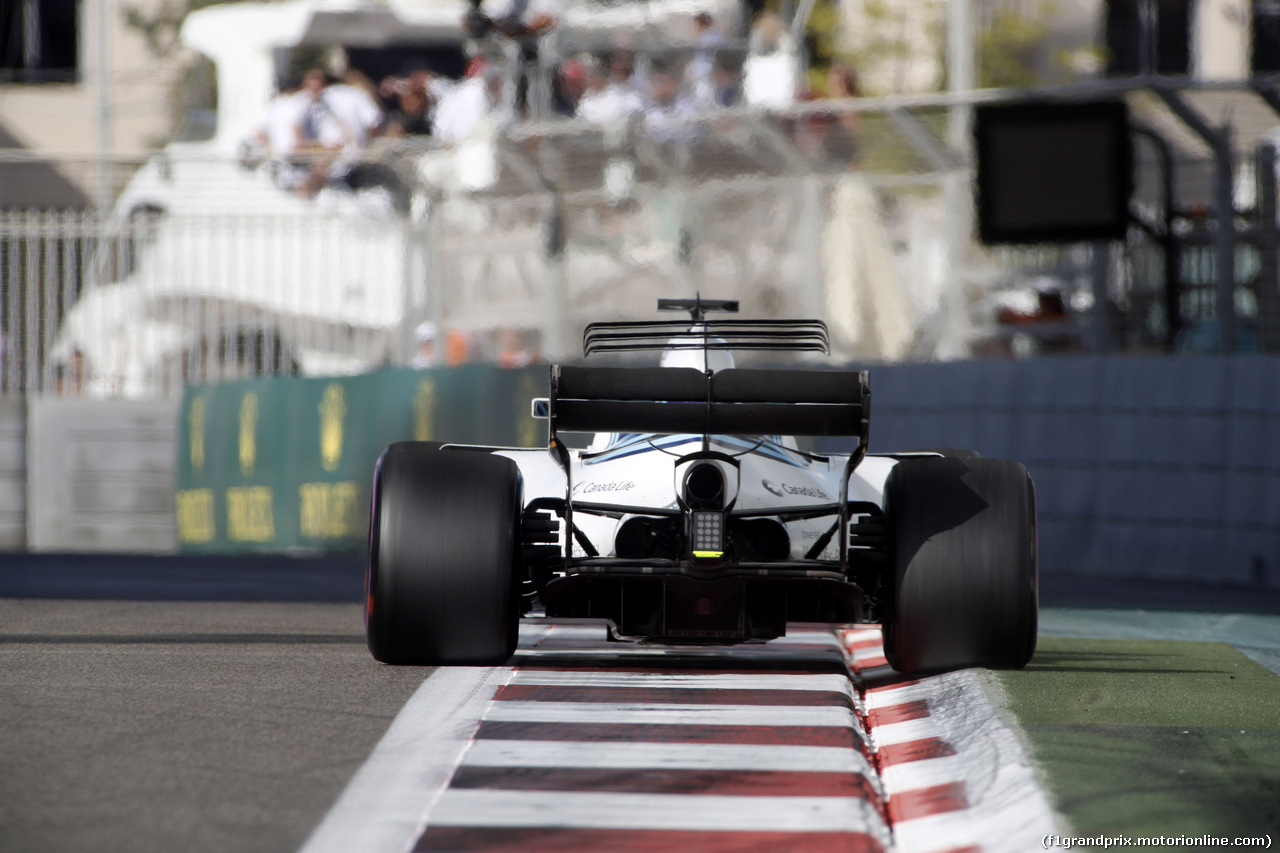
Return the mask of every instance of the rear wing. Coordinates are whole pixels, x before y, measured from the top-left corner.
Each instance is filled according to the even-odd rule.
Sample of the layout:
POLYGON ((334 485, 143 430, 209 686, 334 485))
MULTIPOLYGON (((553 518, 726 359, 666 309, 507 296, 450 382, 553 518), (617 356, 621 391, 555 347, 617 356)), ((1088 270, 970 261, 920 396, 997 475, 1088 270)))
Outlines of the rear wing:
POLYGON ((585 356, 601 353, 682 350, 715 350, 815 352, 829 354, 828 333, 824 323, 816 320, 704 320, 692 324, 688 321, 600 322, 589 324, 584 331, 583 350, 585 356))
POLYGON ((865 449, 868 429, 869 391, 867 371, 837 371, 728 369, 713 373, 687 368, 551 366, 548 414, 552 439, 558 431, 720 435, 772 435, 857 437, 865 449))

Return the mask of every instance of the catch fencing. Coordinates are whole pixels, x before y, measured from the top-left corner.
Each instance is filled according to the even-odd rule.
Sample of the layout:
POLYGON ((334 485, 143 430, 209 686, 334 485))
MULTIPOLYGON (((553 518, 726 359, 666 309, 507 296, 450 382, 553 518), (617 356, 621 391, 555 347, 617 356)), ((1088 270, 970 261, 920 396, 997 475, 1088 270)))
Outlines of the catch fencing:
MULTIPOLYGON (((389 144, 374 152, 361 189, 327 189, 307 200, 276 186, 270 163, 243 162, 175 151, 141 167, 112 212, 0 212, 0 272, 6 284, 4 393, 65 393, 141 399, 174 395, 187 383, 270 375, 337 375, 414 362, 427 329, 434 327, 438 363, 575 358, 580 330, 590 320, 648 318, 659 297, 693 295, 739 299, 745 316, 829 316, 839 356, 898 360, 918 346, 914 333, 942 281, 922 274, 946 235, 935 226, 938 176, 901 157, 913 180, 898 200, 855 166, 852 133, 830 117, 726 115, 689 122, 676 138, 653 139, 636 126, 607 129, 581 122, 517 127, 501 138, 448 150, 429 141, 389 144)), ((858 153, 875 161, 877 147, 864 142, 858 153)))
MULTIPOLYGON (((1241 86, 1148 92, 1099 84, 1036 97, 1126 97, 1139 133, 1135 226, 1124 244, 987 248, 972 239, 972 159, 964 126, 974 102, 1017 99, 1019 92, 811 102, 773 110, 733 108, 666 123, 644 119, 614 126, 571 120, 512 125, 448 148, 427 137, 380 141, 314 197, 281 187, 280 164, 215 154, 198 144, 176 144, 144 162, 111 164, 119 192, 112 210, 0 211, 1 393, 157 399, 173 397, 185 384, 274 375, 349 375, 383 366, 576 359, 581 329, 589 321, 649 318, 659 296, 738 298, 745 316, 817 316, 829 322, 837 361, 873 363, 990 357, 1023 358, 1043 353, 1213 351, 1216 253, 1211 216, 1198 212, 1215 199, 1214 155, 1232 160, 1240 210, 1234 295, 1241 351, 1280 351, 1275 223, 1258 220, 1271 170, 1246 193, 1253 151, 1280 122, 1262 97, 1241 86), (1232 151, 1209 152, 1185 118, 1229 108, 1235 118, 1232 151), (1187 328, 1176 341, 1169 332, 1170 279, 1187 328), (1173 277, 1164 275, 1170 246, 1177 248, 1173 277)), ((66 162, 68 180, 93 173, 87 162, 66 162)))

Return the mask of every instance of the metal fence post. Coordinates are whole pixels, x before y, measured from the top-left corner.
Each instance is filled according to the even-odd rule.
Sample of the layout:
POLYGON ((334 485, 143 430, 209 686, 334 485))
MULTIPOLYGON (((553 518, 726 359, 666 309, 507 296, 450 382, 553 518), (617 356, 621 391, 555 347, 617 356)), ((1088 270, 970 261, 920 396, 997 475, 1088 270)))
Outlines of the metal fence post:
POLYGON ((1109 317, 1108 286, 1112 244, 1106 241, 1097 241, 1092 246, 1092 267, 1091 271, 1093 303, 1090 318, 1092 334, 1090 344, 1090 348, 1093 354, 1109 354, 1111 333, 1109 317))
POLYGON ((565 261, 567 223, 562 200, 557 193, 552 192, 549 196, 545 218, 546 238, 544 250, 544 265, 545 273, 543 285, 544 320, 543 325, 543 356, 549 360, 562 360, 573 356, 566 338, 564 317, 567 295, 565 261))
POLYGON ((1237 351, 1234 295, 1235 285, 1235 248, 1236 244, 1233 181, 1234 176, 1231 127, 1219 127, 1218 143, 1214 146, 1215 168, 1215 216, 1218 231, 1215 236, 1216 260, 1216 298, 1215 315, 1219 354, 1230 355, 1237 351))
POLYGON ((1280 351, 1280 257, 1276 256, 1280 248, 1280 235, 1277 231, 1276 150, 1271 142, 1263 142, 1255 150, 1255 178, 1257 189, 1256 215, 1253 230, 1255 240, 1261 255, 1261 265, 1256 282, 1258 302, 1258 334, 1261 351, 1271 353, 1280 351))
POLYGON ((1157 88, 1156 92, 1175 115, 1204 140, 1214 153, 1215 175, 1214 199, 1216 231, 1215 238, 1215 322, 1218 353, 1226 355, 1236 352, 1234 299, 1235 277, 1235 216, 1233 194, 1233 167, 1232 136, 1230 126, 1213 127, 1173 89, 1157 88))
POLYGON ((823 218, 821 200, 821 189, 819 176, 811 174, 798 176, 799 189, 802 195, 801 221, 799 232, 801 242, 800 253, 803 263, 804 288, 803 295, 804 302, 802 316, 823 318, 826 314, 824 271, 822 253, 823 218))
POLYGON ((401 249, 401 299, 398 344, 391 354, 394 363, 402 365, 409 363, 413 357, 415 344, 414 282, 414 273, 416 269, 415 256, 419 248, 415 243, 412 221, 407 219, 400 223, 401 249))

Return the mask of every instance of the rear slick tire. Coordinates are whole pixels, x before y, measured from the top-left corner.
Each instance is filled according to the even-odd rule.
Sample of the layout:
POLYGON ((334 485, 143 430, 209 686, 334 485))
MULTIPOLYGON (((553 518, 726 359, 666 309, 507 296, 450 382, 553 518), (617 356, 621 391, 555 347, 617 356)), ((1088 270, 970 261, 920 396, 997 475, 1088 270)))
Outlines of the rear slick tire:
POLYGON ((520 474, 513 460, 476 451, 440 449, 438 443, 406 442, 391 445, 379 460, 374 479, 365 614, 368 645, 374 658, 385 663, 428 665, 499 665, 515 652, 519 619, 518 581, 520 518, 522 506, 520 474))
POLYGON ((892 573, 884 619, 884 647, 889 664, 901 672, 926 672, 969 667, 1022 668, 1034 655, 1038 618, 1037 544, 1034 487, 1025 467, 1013 461, 989 459, 924 458, 901 461, 891 472, 885 486, 885 509, 889 527, 889 565, 892 573))

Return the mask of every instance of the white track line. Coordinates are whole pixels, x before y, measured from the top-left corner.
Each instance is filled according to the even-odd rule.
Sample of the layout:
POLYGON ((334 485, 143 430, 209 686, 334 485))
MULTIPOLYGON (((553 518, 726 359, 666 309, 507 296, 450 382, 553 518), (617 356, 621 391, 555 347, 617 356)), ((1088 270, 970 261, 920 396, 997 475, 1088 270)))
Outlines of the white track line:
POLYGON ((857 727, 854 713, 842 707, 820 706, 711 705, 690 705, 659 703, 585 703, 505 700, 495 702, 484 718, 489 721, 532 722, 659 724, 821 726, 857 727))
POLYGON ((606 748, 595 742, 477 740, 466 753, 462 765, 496 767, 658 769, 824 772, 856 771, 870 774, 871 768, 856 750, 844 747, 717 744, 678 744, 634 742, 610 742, 606 748))
POLYGON ((872 742, 877 750, 886 746, 917 741, 937 737, 945 737, 945 733, 940 730, 936 722, 927 718, 884 725, 872 726, 869 734, 872 742))
POLYGON ((432 825, 606 828, 725 831, 832 831, 876 834, 883 825, 870 802, 850 797, 780 797, 655 794, 577 793, 522 791, 451 789, 445 791, 431 817, 432 825))
POLYGON ((421 834, 428 814, 443 793, 461 757, 470 744, 478 722, 493 693, 512 674, 509 668, 442 667, 435 670, 403 707, 380 742, 301 849, 300 853, 350 853, 354 851, 408 851, 421 834))
POLYGON ((885 791, 898 792, 936 786, 958 781, 964 778, 964 768, 962 760, 956 755, 942 758, 918 760, 894 765, 881 770, 880 778, 885 791))
POLYGON ((748 688, 755 690, 779 689, 839 692, 851 697, 855 695, 852 684, 847 676, 834 674, 760 674, 738 673, 684 674, 680 673, 549 671, 518 669, 510 683, 516 685, 673 688, 738 689, 748 688))

